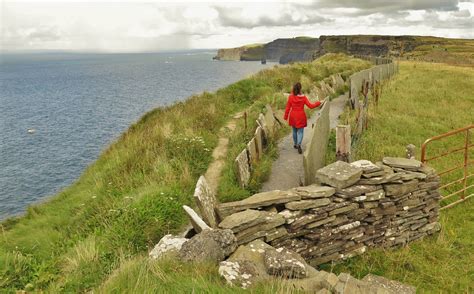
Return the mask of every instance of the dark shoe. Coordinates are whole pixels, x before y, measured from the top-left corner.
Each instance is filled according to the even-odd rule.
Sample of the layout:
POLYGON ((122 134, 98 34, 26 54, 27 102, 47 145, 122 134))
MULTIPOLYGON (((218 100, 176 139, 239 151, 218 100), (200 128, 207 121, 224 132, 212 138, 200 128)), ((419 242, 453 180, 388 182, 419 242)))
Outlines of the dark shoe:
POLYGON ((297 145, 292 146, 295 148, 293 149, 297 149, 298 148, 297 145))
POLYGON ((302 154, 302 150, 301 145, 298 145, 297 147, 299 155, 300 154, 302 154))

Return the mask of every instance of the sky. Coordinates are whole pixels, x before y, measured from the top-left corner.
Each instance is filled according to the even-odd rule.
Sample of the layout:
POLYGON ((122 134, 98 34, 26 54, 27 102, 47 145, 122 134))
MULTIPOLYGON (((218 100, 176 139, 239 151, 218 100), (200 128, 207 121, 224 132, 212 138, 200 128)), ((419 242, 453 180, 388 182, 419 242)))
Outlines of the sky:
POLYGON ((278 38, 289 38, 299 36, 308 36, 357 34, 404 35, 426 35, 455 38, 474 38, 474 0, 351 0, 253 1, 220 1, 216 2, 186 1, 165 2, 161 1, 82 1, 48 1, 0 0, 0 24, 1 40, 0 49, 5 52, 14 51, 27 51, 58 50, 84 52, 153 52, 178 49, 227 48, 254 43, 266 43, 278 38))

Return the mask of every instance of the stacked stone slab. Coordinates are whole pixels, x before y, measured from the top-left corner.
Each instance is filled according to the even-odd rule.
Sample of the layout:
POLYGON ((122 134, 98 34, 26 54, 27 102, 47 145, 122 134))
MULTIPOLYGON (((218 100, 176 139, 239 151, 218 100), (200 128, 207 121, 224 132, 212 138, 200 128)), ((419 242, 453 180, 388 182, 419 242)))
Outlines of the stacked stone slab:
POLYGON ((232 230, 236 236, 239 245, 259 239, 275 247, 283 247, 299 254, 312 265, 316 265, 339 259, 345 259, 364 252, 370 247, 382 247, 401 246, 435 232, 440 229, 438 214, 440 195, 438 191, 439 179, 432 169, 413 159, 387 157, 375 164, 369 161, 358 161, 353 163, 337 162, 318 170, 315 177, 321 184, 294 188, 287 191, 275 191, 259 193, 241 201, 220 204, 217 209, 220 219, 219 228, 232 230))
POLYGON ((268 142, 274 135, 279 125, 275 114, 270 105, 266 105, 266 114, 260 113, 256 122, 257 126, 254 137, 249 141, 245 149, 241 151, 234 161, 235 170, 236 176, 240 186, 244 188, 248 186, 253 168, 254 165, 262 158, 264 150, 268 142))

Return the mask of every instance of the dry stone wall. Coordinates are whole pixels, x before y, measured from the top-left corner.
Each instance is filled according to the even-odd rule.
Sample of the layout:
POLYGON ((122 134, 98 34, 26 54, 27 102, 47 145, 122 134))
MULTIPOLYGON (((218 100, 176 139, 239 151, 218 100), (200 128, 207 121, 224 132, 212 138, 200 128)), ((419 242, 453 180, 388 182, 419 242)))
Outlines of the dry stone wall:
POLYGON ((351 163, 337 162, 318 170, 316 176, 321 183, 302 187, 296 187, 287 191, 273 191, 256 194, 241 201, 218 204, 217 210, 220 221, 218 228, 232 230, 236 237, 239 245, 246 244, 254 240, 259 239, 277 248, 282 247, 297 253, 312 265, 316 265, 339 259, 344 259, 363 253, 370 247, 382 247, 401 246, 430 234, 439 230, 438 214, 440 195, 438 191, 439 179, 434 170, 413 159, 395 158, 387 157, 375 164, 364 160, 351 163))
POLYGON ((236 176, 240 186, 243 188, 247 187, 249 183, 252 171, 255 165, 261 158, 268 141, 273 137, 275 132, 279 125, 275 114, 270 105, 266 105, 266 114, 260 113, 256 122, 257 126, 254 137, 248 142, 246 148, 239 153, 234 162, 236 176))

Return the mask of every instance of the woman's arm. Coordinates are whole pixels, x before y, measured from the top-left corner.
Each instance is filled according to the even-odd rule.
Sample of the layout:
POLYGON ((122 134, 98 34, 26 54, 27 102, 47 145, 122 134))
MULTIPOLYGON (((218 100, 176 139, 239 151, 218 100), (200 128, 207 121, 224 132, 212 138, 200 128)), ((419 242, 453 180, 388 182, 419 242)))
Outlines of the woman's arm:
POLYGON ((319 101, 314 102, 316 103, 311 103, 305 95, 304 99, 305 105, 312 109, 313 108, 315 108, 321 105, 321 102, 319 101))
POLYGON ((287 120, 288 118, 289 113, 291 108, 291 98, 290 100, 291 94, 288 98, 288 99, 286 107, 284 116, 284 120, 287 120))

